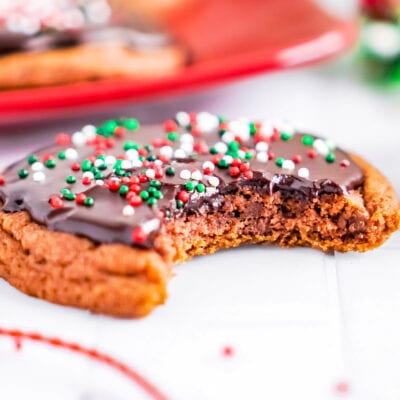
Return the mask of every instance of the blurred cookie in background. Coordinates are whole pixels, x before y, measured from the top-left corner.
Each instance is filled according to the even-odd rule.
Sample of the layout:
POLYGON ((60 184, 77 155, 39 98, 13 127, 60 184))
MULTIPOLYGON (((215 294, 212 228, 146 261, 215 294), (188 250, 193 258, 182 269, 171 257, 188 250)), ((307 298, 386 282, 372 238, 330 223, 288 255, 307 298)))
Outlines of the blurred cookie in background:
POLYGON ((161 29, 153 22, 148 22, 141 13, 137 14, 104 0, 44 0, 40 2, 32 0, 0 0, 0 88, 5 89, 66 84, 79 82, 121 77, 130 77, 138 79, 155 78, 175 72, 185 65, 187 59, 186 50, 167 33, 161 29))

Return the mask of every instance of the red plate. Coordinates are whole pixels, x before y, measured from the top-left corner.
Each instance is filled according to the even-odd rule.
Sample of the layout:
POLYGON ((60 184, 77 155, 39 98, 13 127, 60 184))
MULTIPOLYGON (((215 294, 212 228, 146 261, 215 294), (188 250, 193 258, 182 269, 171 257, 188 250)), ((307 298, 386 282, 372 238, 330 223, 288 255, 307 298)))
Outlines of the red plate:
POLYGON ((310 0, 213 0, 197 2, 190 10, 182 10, 169 19, 167 24, 170 31, 191 49, 193 62, 178 73, 161 79, 144 81, 123 79, 84 83, 45 88, 17 90, 0 92, 0 123, 10 123, 61 116, 73 112, 87 113, 95 108, 104 107, 130 100, 134 100, 192 90, 196 90, 255 73, 288 68, 311 63, 331 57, 347 49, 353 44, 356 37, 356 24, 352 21, 342 21, 326 13, 310 0))

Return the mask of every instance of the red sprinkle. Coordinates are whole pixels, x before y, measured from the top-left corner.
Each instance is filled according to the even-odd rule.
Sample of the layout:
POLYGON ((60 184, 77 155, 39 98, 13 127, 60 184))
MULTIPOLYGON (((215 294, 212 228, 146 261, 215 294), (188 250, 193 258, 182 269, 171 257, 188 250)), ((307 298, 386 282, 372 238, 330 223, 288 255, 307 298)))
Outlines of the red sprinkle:
POLYGON ((71 166, 71 170, 74 171, 79 171, 80 169, 80 164, 78 163, 73 163, 71 166))
POLYGON ((131 184, 130 187, 130 191, 135 192, 133 193, 139 194, 141 190, 142 190, 140 185, 138 184, 131 184))
POLYGON ((347 160, 343 160, 340 162, 340 166, 343 167, 348 167, 350 164, 351 163, 347 160))
POLYGON ((177 130, 179 128, 174 120, 168 120, 164 122, 164 128, 165 132, 172 132, 177 130))
POLYGON ((144 230, 140 227, 136 227, 138 228, 133 229, 132 234, 132 238, 133 242, 138 243, 142 243, 147 239, 147 235, 144 230))
POLYGON ((58 208, 62 208, 64 207, 64 203, 63 199, 59 196, 55 195, 50 198, 49 202, 51 206, 52 207, 58 209, 58 208))
POLYGON ((5 181, 3 176, 0 176, 0 186, 4 185, 5 181))
POLYGON ((300 163, 302 161, 302 157, 298 154, 296 154, 292 157, 292 161, 295 163, 300 163))
POLYGON ((121 185, 119 181, 115 179, 111 179, 108 183, 109 190, 114 192, 119 190, 121 185))
POLYGON ((222 352, 223 356, 228 357, 232 357, 234 354, 234 349, 230 346, 225 346, 222 350, 222 352))
POLYGON ((310 158, 315 158, 317 155, 316 151, 312 149, 311 149, 307 151, 307 156, 310 158))
POLYGON ((240 174, 240 170, 238 166, 231 166, 229 170, 229 172, 230 176, 235 177, 239 176, 240 174))
POLYGON ((190 198, 189 192, 188 192, 184 190, 183 190, 178 193, 178 199, 182 201, 183 203, 187 203, 189 200, 189 196, 190 198))
POLYGON ((144 183, 149 181, 149 178, 145 175, 143 174, 139 176, 139 179, 141 183, 144 183))
POLYGON ((141 205, 143 201, 141 197, 137 195, 131 195, 129 199, 130 205, 134 207, 137 207, 141 205))
POLYGON ((121 137, 125 135, 125 129, 123 127, 119 126, 120 127, 116 127, 114 131, 114 135, 118 137, 121 137))
POLYGON ((78 204, 83 204, 86 199, 86 195, 83 193, 78 193, 77 195, 76 193, 75 202, 78 204))
POLYGON ((70 144, 71 141, 70 136, 65 133, 60 133, 56 135, 56 144, 61 145, 66 145, 70 144))
POLYGON ((269 151, 268 151, 267 155, 268 153, 268 158, 269 160, 273 160, 275 158, 275 154, 273 152, 269 151))
POLYGON ((91 178, 87 176, 84 176, 82 179, 82 184, 85 185, 90 185, 91 183, 91 178))
POLYGON ((340 394, 344 394, 348 393, 350 388, 348 383, 343 381, 344 382, 338 382, 335 386, 335 391, 340 394))
POLYGON ((243 176, 247 179, 252 179, 253 177, 253 172, 249 170, 249 171, 244 172, 243 176))

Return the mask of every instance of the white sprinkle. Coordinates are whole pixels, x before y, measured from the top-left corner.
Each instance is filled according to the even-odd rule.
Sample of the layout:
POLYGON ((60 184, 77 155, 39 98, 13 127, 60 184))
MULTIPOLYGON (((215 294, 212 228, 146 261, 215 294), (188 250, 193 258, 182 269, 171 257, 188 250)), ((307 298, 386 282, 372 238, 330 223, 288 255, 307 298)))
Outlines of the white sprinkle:
POLYGON ((269 137, 273 135, 274 131, 274 127, 272 123, 268 121, 264 121, 261 125, 259 131, 260 135, 264 137, 269 137))
POLYGON ((210 113, 206 112, 201 112, 197 114, 196 119, 196 125, 199 130, 204 133, 209 133, 217 129, 219 125, 219 121, 218 117, 210 113))
POLYGON ((76 160, 78 157, 78 153, 75 149, 71 148, 67 148, 65 152, 66 159, 71 160, 76 160))
POLYGON ((219 153, 226 153, 226 152, 228 149, 227 145, 225 143, 221 142, 217 142, 214 146, 214 147, 218 152, 219 153))
POLYGON ((81 132, 87 137, 85 138, 90 140, 95 138, 96 134, 96 127, 92 125, 85 125, 81 130, 81 132))
POLYGON ((133 168, 137 168, 142 167, 143 163, 138 159, 136 160, 132 160, 132 166, 133 168))
POLYGON ((196 170, 191 173, 191 179, 196 181, 200 181, 202 178, 202 173, 198 170, 196 170))
POLYGON ((80 147, 85 145, 87 140, 85 135, 83 132, 77 131, 79 132, 75 132, 72 136, 72 142, 75 146, 80 147))
POLYGON ((291 160, 284 160, 282 166, 282 168, 288 170, 293 171, 295 168, 295 163, 291 160))
POLYGON ((135 211, 133 207, 129 205, 127 205, 123 208, 122 212, 124 216, 130 216, 134 215, 135 211))
POLYGON ((205 161, 202 166, 203 170, 208 169, 212 171, 215 169, 215 165, 210 161, 205 161))
POLYGON ((96 182, 95 182, 97 186, 104 186, 104 181, 102 180, 96 180, 96 182))
POLYGON ((109 166, 114 166, 114 165, 116 162, 116 158, 114 156, 110 155, 105 157, 105 163, 109 166))
POLYGON ((267 152, 258 152, 256 156, 257 161, 264 163, 266 163, 268 160, 269 159, 268 154, 267 152))
POLYGON ((363 31, 362 38, 364 46, 368 48, 368 50, 384 58, 389 59, 397 57, 400 53, 400 34, 397 25, 391 23, 381 22, 376 22, 374 23, 369 23, 363 31))
POLYGON ((233 133, 229 131, 226 131, 222 136, 222 140, 226 143, 230 143, 230 142, 234 141, 235 137, 233 133))
POLYGON ((46 177, 45 173, 41 171, 38 171, 33 174, 33 181, 38 182, 43 182, 46 178, 46 177))
POLYGON ((304 178, 308 178, 309 176, 309 169, 304 167, 303 167, 298 170, 298 176, 304 178))
POLYGON ((88 178, 92 180, 93 178, 94 180, 94 174, 92 173, 93 172, 87 171, 82 174, 82 178, 88 178))
POLYGON ((185 169, 180 172, 180 178, 186 180, 190 179, 191 175, 191 174, 190 170, 186 169, 185 169))
POLYGON ((163 162, 160 160, 158 159, 154 161, 154 165, 159 166, 163 165, 163 162))
POLYGON ((94 163, 94 166, 97 168, 105 165, 105 161, 101 159, 96 159, 94 163))
POLYGON ((258 152, 264 152, 268 151, 269 145, 268 147, 268 143, 264 142, 260 141, 262 142, 257 143, 255 147, 255 150, 258 152))
POLYGON ((39 162, 36 162, 31 165, 32 172, 33 171, 40 171, 44 169, 44 167, 43 163, 39 162))
POLYGON ((316 151, 320 154, 324 156, 325 156, 329 153, 329 149, 327 145, 324 140, 320 139, 315 139, 313 143, 313 146, 316 151))
POLYGON ((146 176, 151 179, 154 179, 155 175, 155 170, 153 169, 147 169, 145 173, 146 176))
POLYGON ((295 129, 292 124, 291 124, 286 121, 277 121, 275 124, 275 126, 278 130, 279 132, 284 133, 291 135, 292 135, 295 133, 295 129))
POLYGON ((184 150, 180 149, 176 149, 174 153, 174 157, 178 159, 187 158, 187 156, 184 150))
POLYGON ((173 148, 170 146, 164 146, 160 148, 160 155, 164 156, 168 158, 171 158, 173 154, 173 148))
POLYGON ((181 111, 177 113, 175 118, 176 118, 177 123, 182 127, 188 127, 186 126, 190 125, 190 117, 188 113, 181 111))
POLYGON ((182 143, 180 147, 180 149, 184 151, 187 155, 190 155, 193 151, 193 145, 190 143, 182 143))
POLYGON ((208 182, 211 186, 216 187, 218 186, 220 182, 218 177, 212 176, 211 175, 208 179, 208 182))
POLYGON ((329 150, 330 151, 331 151, 335 150, 336 146, 334 142, 331 140, 327 139, 326 141, 325 139, 325 142, 329 150))
POLYGON ((233 157, 229 155, 225 155, 222 159, 228 163, 229 164, 231 164, 233 161, 233 157))
POLYGON ((250 137, 250 131, 249 122, 245 119, 241 119, 237 120, 234 120, 228 123, 228 129, 235 135, 239 136, 242 140, 247 141, 250 137))
POLYGON ((132 164, 131 161, 127 160, 122 160, 121 165, 121 169, 125 169, 124 170, 132 168, 132 164))
POLYGON ((134 149, 128 149, 125 153, 126 158, 129 160, 134 160, 138 158, 138 151, 134 149))
POLYGON ((194 142, 194 138, 191 134, 187 133, 180 135, 180 142, 183 143, 192 143, 194 142))
POLYGON ((153 231, 158 229, 160 225, 160 220, 158 219, 153 219, 151 220, 146 222, 141 225, 142 229, 147 233, 149 233, 153 231))

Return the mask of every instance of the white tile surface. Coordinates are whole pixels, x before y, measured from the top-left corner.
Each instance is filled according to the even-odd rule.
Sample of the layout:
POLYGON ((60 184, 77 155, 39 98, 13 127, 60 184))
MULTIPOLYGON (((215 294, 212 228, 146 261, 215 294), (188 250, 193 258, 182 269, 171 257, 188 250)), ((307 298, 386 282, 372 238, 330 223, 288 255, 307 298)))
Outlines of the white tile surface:
MULTIPOLYGON (((172 399, 327 399, 388 400, 400 398, 400 235, 397 234, 378 250, 364 254, 338 254, 331 256, 307 249, 245 248, 196 259, 177 269, 177 275, 171 283, 169 301, 148 317, 138 321, 116 320, 50 304, 22 295, 4 282, 0 282, 0 326, 38 331, 100 349, 124 361, 147 377, 172 399), (340 394, 333 389, 339 383, 350 385, 348 393, 340 394), (231 346, 235 354, 225 358, 221 353, 224 346, 231 346)), ((146 121, 164 119, 181 109, 210 111, 232 116, 287 118, 333 138, 342 145, 363 155, 380 168, 400 191, 399 157, 400 151, 400 93, 383 93, 362 85, 348 73, 349 64, 292 71, 254 78, 208 92, 111 110, 108 115, 129 114, 146 121)), ((24 342, 21 352, 15 352, 11 339, 0 337, 0 399, 24 399, 29 392, 31 399, 116 399, 147 398, 139 388, 114 371, 90 361, 39 344, 24 342)), ((91 119, 87 118, 50 124, 10 128, 0 138, 0 167, 47 143, 59 129, 72 131, 91 119)), ((107 115, 95 115, 92 122, 102 121, 107 115)))

